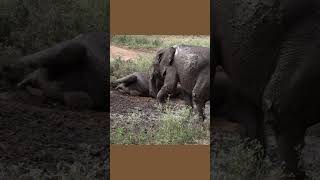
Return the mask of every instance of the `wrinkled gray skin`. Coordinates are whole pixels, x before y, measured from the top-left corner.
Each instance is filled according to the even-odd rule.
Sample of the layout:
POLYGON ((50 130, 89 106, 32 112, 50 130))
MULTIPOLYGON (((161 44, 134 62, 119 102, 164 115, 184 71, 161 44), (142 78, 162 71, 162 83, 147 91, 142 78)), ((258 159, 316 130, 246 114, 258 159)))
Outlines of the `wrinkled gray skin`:
POLYGON ((276 135, 281 160, 285 162, 286 171, 295 173, 295 179, 305 179, 305 174, 298 165, 299 153, 296 149, 297 145, 303 146, 306 128, 320 121, 318 110, 320 99, 319 93, 320 87, 316 82, 320 81, 319 64, 320 51, 317 46, 320 42, 319 24, 319 15, 315 12, 320 6, 318 1, 312 0, 307 1, 291 0, 216 0, 212 5, 213 14, 212 18, 214 65, 222 65, 232 81, 232 84, 240 95, 247 100, 251 108, 245 109, 250 118, 244 123, 251 138, 258 138, 264 145, 264 122, 270 123, 276 135))
POLYGON ((182 89, 187 103, 188 104, 192 105, 194 109, 199 113, 199 117, 202 121, 205 119, 204 112, 204 108, 206 101, 208 101, 210 97, 210 52, 209 48, 202 47, 196 46, 182 45, 178 45, 173 47, 165 48, 158 51, 155 57, 153 67, 151 79, 151 84, 150 91, 154 93, 156 88, 155 80, 159 79, 164 81, 164 84, 161 88, 157 95, 157 99, 161 102, 165 102, 164 101, 168 95, 173 93, 177 87, 177 83, 180 83, 182 89))
POLYGON ((134 96, 149 96, 149 75, 144 73, 137 72, 132 74, 131 74, 124 77, 116 80, 113 84, 116 85, 116 89, 121 92, 127 94, 134 96))
POLYGON ((214 117, 225 117, 230 118, 229 111, 230 113, 230 102, 231 86, 231 82, 227 75, 222 69, 218 69, 217 71, 216 69, 216 73, 214 81, 214 85, 213 85, 215 89, 214 88, 213 101, 213 113, 214 117))
POLYGON ((240 94, 233 88, 231 79, 228 76, 221 68, 217 68, 214 81, 213 106, 213 114, 214 118, 219 117, 225 118, 229 121, 237 122, 241 122, 242 127, 241 130, 241 135, 243 138, 252 136, 252 131, 246 131, 246 129, 253 129, 256 127, 250 127, 251 124, 246 120, 254 118, 251 113, 248 113, 251 106, 247 99, 240 94))
POLYGON ((106 106, 106 98, 107 75, 108 73, 106 57, 107 51, 107 33, 103 32, 95 32, 82 34, 70 40, 59 43, 52 47, 33 54, 22 57, 16 63, 12 65, 12 69, 7 71, 14 73, 14 69, 18 69, 22 77, 17 78, 21 80, 18 84, 18 87, 22 88, 31 87, 40 89, 47 97, 59 100, 67 104, 66 99, 75 99, 74 95, 80 95, 84 97, 78 97, 89 101, 83 104, 88 104, 89 108, 100 110, 105 110, 106 106), (68 94, 73 96, 68 98, 68 94))
MULTIPOLYGON (((150 94, 149 88, 150 86, 150 75, 146 73, 135 72, 135 73, 128 75, 113 82, 112 83, 113 86, 117 86, 114 88, 125 94, 128 94, 132 96, 137 96, 152 97, 156 98, 156 94, 150 94)), ((174 93, 173 93, 172 97, 176 97, 180 95, 181 95, 181 88, 178 84, 178 87, 174 93)), ((164 81, 159 81, 158 79, 156 83, 159 88, 157 91, 158 92, 162 86, 164 81)))

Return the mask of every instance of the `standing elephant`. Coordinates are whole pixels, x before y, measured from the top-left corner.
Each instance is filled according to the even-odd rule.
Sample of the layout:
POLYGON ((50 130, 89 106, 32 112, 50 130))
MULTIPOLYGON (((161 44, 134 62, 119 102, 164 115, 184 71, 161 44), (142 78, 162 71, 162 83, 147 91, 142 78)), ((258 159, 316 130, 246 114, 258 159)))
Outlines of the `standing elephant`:
POLYGON ((264 122, 270 123, 272 128, 275 132, 281 160, 285 162, 286 170, 295 174, 295 180, 305 179, 305 174, 298 165, 300 155, 296 149, 297 145, 303 146, 306 128, 320 121, 320 115, 317 111, 320 104, 320 87, 317 83, 320 79, 320 64, 318 60, 320 56, 319 45, 320 41, 319 2, 314 0, 304 1, 294 0, 290 1, 274 0, 263 1, 257 0, 216 0, 212 5, 212 39, 214 59, 214 65, 222 65, 232 82, 238 93, 247 100, 251 108, 247 108, 245 113, 253 117, 244 122, 247 126, 253 137, 258 138, 264 145, 264 122))
POLYGON ((208 101, 210 97, 210 49, 205 47, 194 46, 186 45, 180 45, 162 49, 157 52, 154 60, 152 73, 151 78, 151 84, 150 91, 155 94, 157 88, 155 83, 157 79, 163 80, 164 84, 163 85, 157 94, 157 99, 162 103, 168 95, 175 91, 178 82, 179 82, 184 93, 187 103, 194 106, 199 115, 199 118, 203 120, 205 119, 204 112, 204 108, 206 101, 208 101))
POLYGON ((225 117, 230 118, 230 111, 231 111, 230 107, 231 103, 230 104, 231 96, 231 82, 227 75, 222 69, 218 68, 217 68, 215 77, 214 81, 214 85, 213 85, 215 89, 214 88, 213 103, 213 113, 214 117, 225 117))

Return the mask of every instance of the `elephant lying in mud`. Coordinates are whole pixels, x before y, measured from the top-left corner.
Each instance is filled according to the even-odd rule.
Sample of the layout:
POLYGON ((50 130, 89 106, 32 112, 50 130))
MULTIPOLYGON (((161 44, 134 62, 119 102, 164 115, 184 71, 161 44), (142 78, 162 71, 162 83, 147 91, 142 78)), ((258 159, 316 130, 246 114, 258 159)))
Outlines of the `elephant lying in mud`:
POLYGON ((184 45, 178 45, 171 47, 162 49, 157 52, 154 60, 152 73, 150 78, 151 84, 150 89, 152 93, 157 94, 157 99, 161 102, 164 102, 165 98, 171 93, 175 91, 178 83, 180 83, 183 92, 188 104, 192 105, 198 113, 199 117, 202 121, 205 119, 204 110, 205 103, 209 100, 210 96, 210 52, 209 48, 196 46, 184 45), (156 80, 160 80, 164 82, 163 86, 161 88, 158 93, 156 93, 156 80))
POLYGON ((305 134, 308 127, 320 122, 319 108, 320 104, 320 87, 319 83, 320 79, 319 46, 320 41, 319 22, 320 16, 318 10, 320 6, 320 2, 315 0, 303 1, 296 0, 290 1, 271 0, 267 1, 249 0, 217 0, 212 5, 212 34, 214 65, 221 65, 232 80, 232 84, 240 95, 245 98, 251 108, 246 109, 246 113, 250 115, 246 123, 252 125, 246 129, 252 132, 251 137, 259 139, 261 143, 265 146, 265 123, 270 124, 275 134, 281 160, 285 163, 286 171, 294 173, 296 180, 301 180, 306 177, 305 173, 299 165, 300 153, 297 149, 298 146, 303 147, 305 134))
MULTIPOLYGON (((113 82, 112 83, 116 90, 120 91, 121 93, 128 94, 132 96, 137 96, 152 97, 156 98, 155 94, 150 93, 149 89, 150 85, 150 75, 146 73, 135 72, 135 73, 126 76, 122 78, 118 79, 113 82)), ((175 92, 170 96, 172 97, 177 97, 182 94, 181 93, 181 89, 179 85, 175 92)), ((157 87, 161 88, 164 82, 160 81, 156 81, 157 87)), ((158 89, 157 92, 159 91, 158 89)))
POLYGON ((107 53, 107 33, 103 32, 93 32, 79 35, 73 39, 59 43, 52 47, 30 55, 25 56, 19 59, 13 64, 6 68, 5 67, 7 74, 13 74, 18 72, 19 77, 16 77, 14 83, 17 80, 21 81, 17 83, 19 88, 25 89, 31 93, 37 93, 38 95, 42 95, 49 99, 60 101, 68 106, 81 107, 90 108, 100 110, 105 110, 106 106, 106 87, 108 83, 106 82, 108 73, 106 57, 107 53))

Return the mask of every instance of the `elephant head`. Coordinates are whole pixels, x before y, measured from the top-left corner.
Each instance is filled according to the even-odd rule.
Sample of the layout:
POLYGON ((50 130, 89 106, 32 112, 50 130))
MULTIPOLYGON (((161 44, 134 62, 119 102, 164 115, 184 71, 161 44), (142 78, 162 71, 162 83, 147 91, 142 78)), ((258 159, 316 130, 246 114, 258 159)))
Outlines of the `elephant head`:
POLYGON ((174 59, 175 49, 174 47, 168 47, 170 48, 165 48, 158 51, 155 56, 154 61, 151 68, 151 73, 149 85, 149 94, 156 98, 157 94, 163 85, 164 83, 164 79, 166 75, 167 68, 172 64, 174 59))

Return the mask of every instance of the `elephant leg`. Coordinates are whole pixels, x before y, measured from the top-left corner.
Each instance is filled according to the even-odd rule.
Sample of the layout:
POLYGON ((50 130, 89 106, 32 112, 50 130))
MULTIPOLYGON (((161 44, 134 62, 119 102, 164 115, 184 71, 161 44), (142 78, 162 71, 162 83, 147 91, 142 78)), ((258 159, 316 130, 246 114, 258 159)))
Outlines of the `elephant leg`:
POLYGON ((230 101, 230 105, 232 110, 230 116, 231 114, 231 119, 235 119, 240 122, 241 128, 242 126, 241 133, 241 137, 244 138, 249 138, 253 140, 255 140, 255 139, 259 141, 263 147, 266 147, 265 135, 264 126, 264 114, 262 110, 254 104, 253 103, 248 101, 248 98, 236 92, 232 92, 234 93, 231 93, 230 101))
POLYGON ((184 103, 188 106, 191 106, 193 109, 192 96, 192 95, 188 93, 179 86, 177 90, 181 93, 182 96, 184 101, 186 102, 184 103))
POLYGON ((157 95, 157 98, 160 103, 164 103, 166 98, 167 98, 168 94, 173 93, 176 89, 178 81, 177 74, 175 68, 176 67, 168 67, 166 71, 166 75, 165 77, 164 84, 161 88, 157 95))
POLYGON ((120 84, 116 87, 116 91, 117 90, 122 93, 125 94, 130 94, 130 90, 122 83, 120 84))
POLYGON ((195 109, 198 113, 199 117, 200 120, 204 121, 205 118, 204 111, 206 101, 208 101, 210 97, 210 82, 206 81, 206 79, 204 78, 202 78, 198 80, 192 92, 192 102, 195 109))
POLYGON ((195 110, 198 114, 199 118, 199 120, 204 121, 205 119, 204 111, 205 105, 205 101, 204 103, 201 99, 200 101, 193 93, 193 104, 194 104, 193 106, 195 110))
POLYGON ((30 85, 35 86, 40 88, 44 86, 48 81, 48 70, 45 68, 40 68, 27 75, 22 81, 17 84, 18 87, 22 88, 28 86, 26 85, 30 85))
POLYGON ((298 166, 301 154, 301 150, 304 146, 304 138, 306 129, 302 127, 304 126, 299 125, 294 128, 288 127, 288 125, 286 125, 287 127, 280 128, 276 133, 276 137, 279 151, 279 154, 281 159, 285 164, 285 171, 288 173, 292 173, 295 175, 295 179, 291 177, 286 179, 302 180, 306 178, 305 172, 298 166))
POLYGON ((122 78, 118 79, 113 83, 117 84, 124 83, 125 84, 129 84, 137 81, 137 76, 133 74, 126 76, 122 78))

